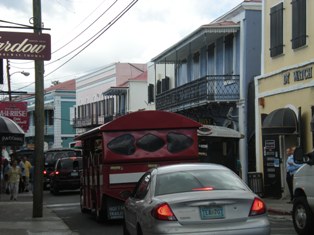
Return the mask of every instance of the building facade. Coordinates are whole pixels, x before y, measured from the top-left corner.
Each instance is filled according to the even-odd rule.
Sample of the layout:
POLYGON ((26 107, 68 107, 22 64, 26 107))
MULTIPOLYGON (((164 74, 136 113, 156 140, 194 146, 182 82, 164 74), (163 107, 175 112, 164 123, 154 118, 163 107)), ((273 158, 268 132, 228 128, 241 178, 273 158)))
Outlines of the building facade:
POLYGON ((257 150, 256 154, 257 170, 264 173, 264 186, 266 195, 279 197, 287 196, 288 192, 286 182, 286 168, 285 164, 287 157, 286 148, 293 146, 298 146, 302 147, 304 152, 310 152, 313 148, 313 133, 311 127, 311 120, 313 124, 314 104, 314 81, 313 77, 314 49, 314 42, 311 37, 314 37, 314 28, 309 26, 314 19, 314 17, 310 10, 314 9, 314 2, 309 0, 268 0, 263 2, 262 65, 262 71, 261 75, 255 78, 256 96, 256 136, 257 150))
MULTIPOLYGON (((52 148, 69 147, 69 143, 73 142, 75 134, 75 130, 72 125, 73 113, 73 107, 76 101, 76 95, 75 80, 70 80, 65 82, 52 86, 44 90, 44 115, 45 113, 44 136, 45 150, 52 148)), ((29 130, 25 134, 25 142, 26 146, 30 148, 34 148, 35 138, 35 132, 36 124, 34 119, 35 107, 35 98, 34 94, 29 96, 19 96, 20 101, 27 101, 27 106, 29 121, 29 130)))
POLYGON ((243 133, 245 137, 239 142, 239 155, 243 173, 242 178, 247 181, 247 171, 255 171, 255 119, 251 117, 254 112, 254 77, 260 74, 261 46, 261 15, 262 5, 261 1, 245 1, 233 9, 209 24, 200 27, 177 43, 151 60, 157 66, 164 66, 164 75, 155 77, 156 83, 154 89, 156 93, 155 105, 157 110, 165 110, 180 113, 202 123, 232 128, 243 133))
POLYGON ((126 114, 126 113, 136 111, 147 107, 147 68, 146 64, 124 63, 117 62, 102 67, 94 71, 76 79, 77 95, 76 105, 75 109, 74 126, 79 134, 110 121, 119 116, 126 114))

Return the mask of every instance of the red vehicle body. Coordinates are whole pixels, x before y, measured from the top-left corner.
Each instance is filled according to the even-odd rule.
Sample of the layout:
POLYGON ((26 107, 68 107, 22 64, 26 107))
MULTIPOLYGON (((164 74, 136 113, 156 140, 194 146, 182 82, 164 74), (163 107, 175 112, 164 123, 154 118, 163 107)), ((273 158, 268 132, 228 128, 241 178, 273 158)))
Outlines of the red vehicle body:
POLYGON ((126 196, 132 191, 140 177, 149 169, 156 166, 199 161, 198 154, 198 143, 197 130, 201 125, 197 122, 179 114, 162 111, 138 111, 120 117, 110 122, 82 134, 75 139, 82 141, 83 159, 83 169, 81 177, 81 186, 80 203, 82 212, 95 212, 97 220, 102 220, 123 219, 123 207, 126 196))

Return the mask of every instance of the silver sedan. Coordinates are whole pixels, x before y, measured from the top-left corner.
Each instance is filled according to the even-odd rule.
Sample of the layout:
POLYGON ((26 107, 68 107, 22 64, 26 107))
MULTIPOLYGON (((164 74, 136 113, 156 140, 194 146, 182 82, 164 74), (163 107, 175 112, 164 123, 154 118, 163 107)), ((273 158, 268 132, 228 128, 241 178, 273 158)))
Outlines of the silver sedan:
POLYGON ((221 165, 201 163, 193 164, 179 164, 160 167, 152 169, 144 174, 138 182, 135 189, 125 203, 124 235, 152 235, 163 234, 180 235, 184 234, 189 235, 207 235, 211 234, 220 235, 251 235, 270 234, 270 226, 265 203, 255 194, 251 191, 248 187, 237 175, 227 168, 221 165))

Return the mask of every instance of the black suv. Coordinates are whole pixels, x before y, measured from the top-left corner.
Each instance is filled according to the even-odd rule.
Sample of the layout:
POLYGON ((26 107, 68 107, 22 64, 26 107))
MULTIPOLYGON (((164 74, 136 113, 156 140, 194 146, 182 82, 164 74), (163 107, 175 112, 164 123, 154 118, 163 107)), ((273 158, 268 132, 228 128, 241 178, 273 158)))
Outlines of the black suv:
POLYGON ((57 194, 62 190, 76 190, 80 188, 80 175, 82 168, 82 157, 68 157, 66 158, 62 158, 58 159, 55 165, 54 171, 50 173, 50 192, 53 194, 57 194))
POLYGON ((50 187, 50 175, 54 170, 57 160, 61 158, 80 157, 82 156, 82 152, 80 149, 64 148, 54 148, 56 149, 52 149, 45 151, 44 158, 45 158, 44 169, 44 189, 46 189, 50 187))

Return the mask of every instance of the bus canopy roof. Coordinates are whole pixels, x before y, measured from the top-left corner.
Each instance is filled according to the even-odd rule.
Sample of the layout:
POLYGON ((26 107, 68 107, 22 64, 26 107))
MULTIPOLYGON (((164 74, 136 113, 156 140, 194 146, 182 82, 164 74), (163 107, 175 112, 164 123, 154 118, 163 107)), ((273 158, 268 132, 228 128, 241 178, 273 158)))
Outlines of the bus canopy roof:
POLYGON ((83 139, 91 135, 94 135, 101 132, 123 131, 144 130, 171 129, 199 128, 201 124, 191 119, 179 114, 171 112, 163 111, 149 110, 151 111, 141 111, 133 112, 129 114, 121 116, 114 120, 98 127, 88 131, 80 135, 75 138, 77 140, 83 139))
POLYGON ((244 135, 237 131, 236 130, 221 126, 208 125, 204 125, 200 127, 197 132, 198 132, 198 136, 207 137, 217 137, 230 138, 234 138, 239 139, 244 138, 244 135))

